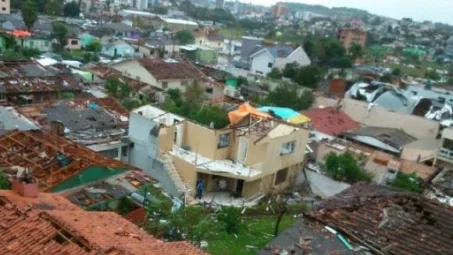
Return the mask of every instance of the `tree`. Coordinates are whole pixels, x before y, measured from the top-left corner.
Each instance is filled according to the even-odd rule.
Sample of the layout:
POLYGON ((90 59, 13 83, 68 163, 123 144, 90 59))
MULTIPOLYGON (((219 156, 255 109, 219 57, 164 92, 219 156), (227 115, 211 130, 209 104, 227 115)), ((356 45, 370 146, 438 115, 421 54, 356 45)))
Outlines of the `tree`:
POLYGON ((315 66, 308 66, 304 67, 300 67, 297 71, 296 75, 292 80, 302 86, 308 87, 311 88, 316 88, 321 80, 322 78, 322 71, 319 67, 315 66))
POLYGON ((49 0, 46 7, 46 14, 52 16, 57 16, 61 15, 63 8, 63 0, 49 0))
POLYGON ((434 70, 430 70, 432 71, 427 71, 425 74, 425 78, 427 79, 436 81, 440 79, 440 75, 434 70))
POLYGON ((398 172, 396 177, 394 181, 393 181, 391 185, 392 187, 401 189, 406 190, 412 192, 421 193, 422 191, 422 181, 415 173, 407 174, 399 172, 398 172))
POLYGON ((131 88, 128 84, 123 82, 117 78, 110 78, 106 80, 105 88, 108 94, 118 99, 122 99, 127 97, 129 96, 131 92, 131 88))
POLYGON ((307 109, 313 104, 315 98, 313 94, 310 90, 306 89, 301 92, 299 91, 301 90, 299 86, 288 84, 282 84, 269 93, 264 103, 274 105, 274 106, 285 107, 291 108, 298 111, 302 110, 307 109))
POLYGON ((153 8, 153 12, 157 14, 166 15, 168 13, 168 9, 164 7, 160 6, 157 6, 153 8))
POLYGON ((291 79, 294 79, 296 76, 299 66, 296 62, 292 62, 294 63, 287 63, 284 68, 282 73, 284 77, 291 79))
POLYGON ((356 43, 353 43, 350 48, 349 51, 351 55, 354 60, 358 58, 362 57, 363 53, 363 51, 362 46, 356 43))
POLYGON ((100 42, 99 41, 95 41, 93 42, 92 42, 85 47, 86 50, 89 51, 96 52, 100 52, 102 50, 102 46, 100 42))
POLYGON ((314 43, 310 40, 308 40, 303 43, 303 48, 307 54, 309 58, 313 60, 313 59, 315 56, 315 47, 314 43))
POLYGON ((72 2, 66 3, 63 7, 63 15, 66 17, 79 17, 80 13, 80 9, 78 4, 74 1, 72 2))
POLYGON ((362 170, 354 156, 351 152, 346 152, 343 154, 338 155, 334 153, 328 154, 325 163, 325 169, 330 176, 334 179, 338 181, 344 181, 354 183, 360 181, 365 181, 370 182, 372 179, 372 175, 362 170))
POLYGON ((37 13, 38 11, 36 4, 34 0, 27 0, 23 5, 21 11, 23 20, 26 26, 29 31, 31 30, 38 17, 37 13))
POLYGON ((178 31, 175 35, 175 39, 176 39, 183 45, 193 43, 195 39, 191 31, 187 30, 180 30, 182 31, 178 31))
POLYGON ((67 36, 68 30, 65 24, 61 22, 57 22, 53 24, 52 33, 52 37, 57 40, 60 47, 60 50, 63 49, 66 44, 67 40, 67 36))
POLYGON ((277 68, 273 68, 267 75, 268 78, 275 79, 280 79, 282 78, 282 74, 280 70, 277 68))
POLYGON ((342 57, 334 59, 334 61, 332 61, 332 67, 337 68, 345 69, 348 68, 352 68, 352 59, 348 56, 342 56, 342 57))

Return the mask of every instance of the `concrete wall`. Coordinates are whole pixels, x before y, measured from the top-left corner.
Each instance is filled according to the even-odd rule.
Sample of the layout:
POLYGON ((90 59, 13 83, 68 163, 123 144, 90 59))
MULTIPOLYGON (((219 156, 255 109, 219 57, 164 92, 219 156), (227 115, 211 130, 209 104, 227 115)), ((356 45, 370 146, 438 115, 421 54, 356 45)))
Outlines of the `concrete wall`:
MULTIPOLYGON (((374 106, 368 111, 368 103, 351 99, 344 99, 341 103, 342 107, 341 109, 355 121, 367 126, 371 126, 402 129, 408 134, 413 136, 419 139, 428 137, 435 138, 439 131, 440 123, 435 121, 429 120, 422 117, 394 112, 379 106, 374 106)), ((321 97, 317 97, 314 107, 324 106, 325 107, 331 107, 337 105, 337 100, 321 97)))
POLYGON ((141 169, 147 174, 161 182, 163 190, 173 196, 179 196, 176 186, 169 175, 169 173, 165 168, 162 162, 157 159, 160 137, 158 138, 151 135, 150 132, 153 128, 159 124, 153 121, 147 119, 143 116, 136 113, 131 113, 129 121, 129 135, 130 139, 134 144, 133 148, 130 148, 129 153, 130 164, 141 169))
POLYGON ((195 123, 190 121, 185 122, 183 145, 189 146, 193 152, 197 152, 201 155, 208 158, 215 159, 226 159, 229 154, 229 149, 232 145, 232 139, 233 135, 231 131, 227 130, 218 130, 210 129, 204 126, 195 123), (225 148, 217 148, 218 140, 220 135, 225 133, 230 133, 230 146, 225 148))
POLYGON ((172 157, 172 160, 175 167, 179 174, 181 179, 189 190, 190 195, 195 195, 196 188, 197 174, 197 173, 194 167, 191 163, 185 161, 177 157, 172 157))

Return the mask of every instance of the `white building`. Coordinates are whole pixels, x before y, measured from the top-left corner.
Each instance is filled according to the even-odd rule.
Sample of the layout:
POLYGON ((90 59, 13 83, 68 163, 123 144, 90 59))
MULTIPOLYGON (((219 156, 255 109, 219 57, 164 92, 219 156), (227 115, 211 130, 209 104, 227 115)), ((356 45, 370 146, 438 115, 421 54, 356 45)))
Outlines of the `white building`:
POLYGON ((283 70, 286 64, 295 62, 301 66, 307 66, 311 64, 311 62, 308 56, 302 47, 300 46, 294 50, 292 47, 285 45, 277 45, 272 47, 267 48, 263 48, 250 55, 251 65, 251 73, 264 76, 268 74, 273 68, 277 68, 283 70))

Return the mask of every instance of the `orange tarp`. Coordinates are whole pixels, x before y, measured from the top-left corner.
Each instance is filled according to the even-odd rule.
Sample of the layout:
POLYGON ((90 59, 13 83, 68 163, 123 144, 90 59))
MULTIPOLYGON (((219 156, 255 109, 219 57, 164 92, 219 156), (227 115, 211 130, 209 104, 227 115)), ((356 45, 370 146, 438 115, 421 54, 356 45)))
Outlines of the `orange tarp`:
POLYGON ((26 31, 20 30, 14 30, 11 34, 17 37, 30 37, 31 35, 31 33, 26 31))
POLYGON ((251 106, 246 102, 239 106, 237 110, 229 112, 228 115, 230 122, 231 126, 239 123, 242 119, 250 114, 257 118, 272 119, 272 116, 266 113, 261 112, 255 108, 251 106))

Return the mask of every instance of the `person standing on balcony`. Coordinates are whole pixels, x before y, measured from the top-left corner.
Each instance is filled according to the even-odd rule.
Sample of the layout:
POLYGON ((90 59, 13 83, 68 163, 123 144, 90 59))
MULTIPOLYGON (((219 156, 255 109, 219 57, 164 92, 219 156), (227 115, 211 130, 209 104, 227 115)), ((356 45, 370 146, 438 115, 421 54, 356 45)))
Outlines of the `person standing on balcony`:
POLYGON ((202 198, 202 195, 204 187, 204 181, 205 180, 201 179, 197 181, 197 188, 196 186, 197 192, 197 198, 200 199, 202 198))

